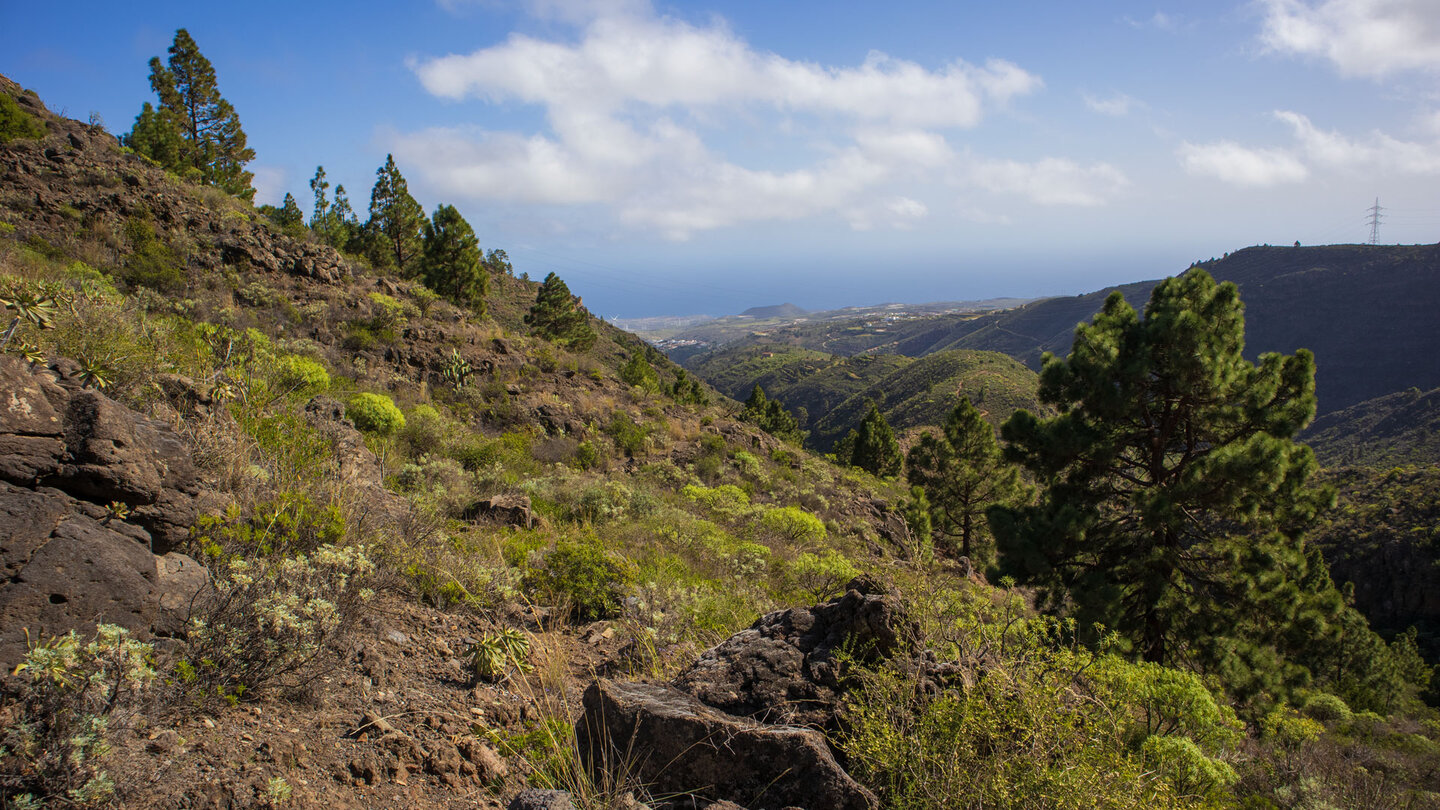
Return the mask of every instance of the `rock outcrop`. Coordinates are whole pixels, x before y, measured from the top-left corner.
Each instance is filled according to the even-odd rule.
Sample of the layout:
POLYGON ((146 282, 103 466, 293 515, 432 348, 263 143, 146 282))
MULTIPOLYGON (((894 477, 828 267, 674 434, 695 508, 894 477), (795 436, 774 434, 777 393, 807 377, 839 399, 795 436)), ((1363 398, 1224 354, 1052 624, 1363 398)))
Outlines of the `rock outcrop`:
POLYGON ((24 653, 26 640, 89 627, 100 621, 117 623, 141 635, 178 633, 192 598, 206 583, 202 566, 173 550, 184 539, 196 517, 201 485, 185 444, 170 428, 133 411, 53 369, 32 369, 16 358, 0 357, 0 574, 0 666, 11 669, 24 653))
POLYGON ((868 578, 858 578, 847 585, 845 595, 818 606, 773 612, 760 618, 752 626, 704 653, 674 684, 713 708, 759 720, 832 728, 841 694, 835 653, 843 648, 861 660, 892 656, 913 646, 918 637, 918 626, 908 618, 899 598, 868 578))
POLYGON ((607 772, 646 786, 653 796, 696 796, 709 801, 727 800, 753 810, 776 810, 793 807, 833 810, 873 810, 879 806, 875 796, 856 782, 837 764, 820 733, 808 728, 767 725, 714 710, 687 694, 669 685, 599 681, 591 685, 583 697, 584 712, 576 728, 577 746, 592 773, 607 772))

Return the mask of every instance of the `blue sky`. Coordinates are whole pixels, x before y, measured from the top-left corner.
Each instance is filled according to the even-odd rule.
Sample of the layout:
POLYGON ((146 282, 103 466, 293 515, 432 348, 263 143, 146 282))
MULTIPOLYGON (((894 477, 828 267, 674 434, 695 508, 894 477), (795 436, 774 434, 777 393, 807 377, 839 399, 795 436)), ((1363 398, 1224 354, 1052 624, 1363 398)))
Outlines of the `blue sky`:
POLYGON ((1440 241, 1440 4, 1432 0, 1247 0, 1243 2, 751 2, 649 3, 642 0, 567 0, 215 4, 184 2, 38 4, 1 0, 0 70, 74 118, 98 112, 112 132, 126 132, 149 93, 146 64, 185 26, 212 63, 256 150, 257 202, 277 202, 288 190, 309 210, 308 180, 320 163, 363 213, 377 166, 392 152, 421 205, 457 204, 487 247, 507 249, 519 272, 559 272, 599 315, 734 313, 749 306, 791 301, 804 307, 1071 293, 1178 272, 1191 262, 1249 245, 1367 241, 1366 208, 1380 198, 1382 243, 1440 241))

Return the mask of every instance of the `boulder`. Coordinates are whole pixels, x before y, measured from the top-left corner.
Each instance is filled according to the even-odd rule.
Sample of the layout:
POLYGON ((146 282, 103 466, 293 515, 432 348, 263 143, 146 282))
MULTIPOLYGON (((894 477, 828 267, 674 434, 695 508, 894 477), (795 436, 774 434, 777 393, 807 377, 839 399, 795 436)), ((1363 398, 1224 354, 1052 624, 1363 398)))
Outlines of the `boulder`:
POLYGON ((768 725, 720 712, 669 685, 599 680, 590 686, 583 697, 583 713, 576 727, 576 743, 584 763, 597 782, 620 780, 644 785, 651 794, 670 797, 693 796, 711 801, 729 801, 754 810, 798 807, 831 810, 876 810, 879 801, 837 764, 820 733, 808 728, 768 725))
POLYGON ((34 368, 14 357, 0 357, 0 522, 0 666, 11 669, 24 655, 27 641, 79 629, 86 632, 99 622, 119 623, 141 637, 180 633, 192 599, 207 581, 203 566, 170 550, 185 539, 196 518, 201 489, 188 447, 170 427, 129 409, 98 392, 82 388, 69 372, 71 364, 58 362, 50 368, 34 368))
POLYGON ((841 693, 835 653, 843 648, 862 661, 891 656, 912 649, 919 636, 918 625, 908 617, 900 599, 869 578, 858 578, 847 585, 845 594, 822 605, 774 612, 763 616, 750 627, 702 654, 694 664, 677 678, 674 684, 713 708, 767 722, 784 722, 833 729, 841 693))
POLYGON ((138 526, 88 513, 96 510, 51 487, 31 490, 0 481, 0 573, 6 577, 0 584, 0 669, 11 670, 25 655, 28 642, 77 630, 88 633, 97 622, 118 623, 142 639, 155 635, 176 635, 183 629, 192 597, 208 582, 204 569, 193 560, 173 551, 160 558, 148 551, 148 535, 138 526))
POLYGON ((470 520, 485 519, 496 521, 504 525, 527 528, 534 528, 534 517, 529 496, 514 494, 500 494, 474 502, 466 511, 465 518, 470 520))

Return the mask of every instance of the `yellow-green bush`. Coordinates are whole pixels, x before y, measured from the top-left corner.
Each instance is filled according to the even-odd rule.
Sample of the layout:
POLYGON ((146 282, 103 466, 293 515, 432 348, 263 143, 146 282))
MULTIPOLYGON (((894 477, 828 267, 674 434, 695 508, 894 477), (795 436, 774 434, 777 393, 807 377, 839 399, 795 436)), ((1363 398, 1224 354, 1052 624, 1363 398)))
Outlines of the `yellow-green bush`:
POLYGON ((360 430, 382 436, 391 436, 405 427, 406 421, 403 413, 388 396, 372 393, 361 393, 354 396, 347 404, 346 415, 360 430))
POLYGON ((764 531, 777 535, 796 545, 807 546, 822 542, 828 534, 825 525, 818 517, 796 507, 789 506, 767 509, 761 517, 760 526, 764 531))

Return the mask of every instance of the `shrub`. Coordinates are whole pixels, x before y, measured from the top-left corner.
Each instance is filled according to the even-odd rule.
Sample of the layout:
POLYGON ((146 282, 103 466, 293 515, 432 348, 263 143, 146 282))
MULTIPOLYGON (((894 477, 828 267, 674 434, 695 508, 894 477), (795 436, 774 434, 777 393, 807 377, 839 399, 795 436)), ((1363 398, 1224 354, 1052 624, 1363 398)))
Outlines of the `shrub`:
POLYGON ((1347 724, 1351 721, 1353 714, 1350 708, 1344 700, 1334 695, 1323 693, 1319 693, 1309 696, 1305 701, 1302 708, 1302 713, 1311 718, 1327 725, 1347 724))
POLYGON ((641 355, 636 354, 621 367, 619 374, 622 381, 631 386, 640 388, 647 393, 652 394, 658 393, 660 389, 660 381, 653 367, 641 355))
POLYGON ((294 396, 307 399, 329 390, 331 379, 323 364, 311 358, 291 354, 284 357, 279 364, 278 382, 283 390, 294 396))
POLYGON ((541 600, 551 604, 568 606, 571 616, 583 622, 618 616, 625 591, 633 576, 632 566, 624 559, 606 552, 594 537, 590 536, 579 540, 561 539, 554 548, 545 554, 539 564, 527 571, 521 586, 541 600))
POLYGON ((124 232, 131 245, 131 254, 125 259, 123 277, 127 282, 152 288, 164 292, 172 292, 184 287, 186 280, 175 254, 170 247, 159 240, 150 222, 142 217, 131 217, 126 223, 124 232))
POLYGON ((649 436, 649 431, 643 426, 635 422, 629 414, 622 411, 617 411, 612 414, 610 422, 605 429, 605 433, 611 436, 619 448, 629 456, 640 454, 645 450, 649 436))
POLYGON ((372 393, 359 393, 347 403, 346 416, 353 421, 358 429, 384 436, 392 435, 405 427, 406 421, 404 415, 389 396, 372 393))
POLYGON ((108 737, 119 730, 115 720, 133 697, 149 687, 156 675, 150 664, 151 646, 131 639, 125 629, 111 624, 99 624, 92 641, 84 645, 75 632, 33 646, 16 672, 18 689, 0 705, 0 716, 5 718, 5 728, 0 733, 0 807, 39 808, 56 798, 57 804, 88 806, 108 803, 114 791, 114 783, 101 766, 110 749, 108 737))
POLYGON ((792 572, 798 586, 812 602, 819 603, 839 595, 843 592, 844 585, 859 575, 859 570, 842 554, 833 550, 827 550, 823 554, 803 553, 795 561, 792 566, 792 572))
POLYGON ((200 687, 200 695, 222 697, 232 702, 270 688, 294 689, 306 684, 320 669, 330 645, 349 630, 373 595, 367 584, 375 568, 364 546, 341 546, 325 544, 310 553, 244 556, 227 554, 209 555, 212 589, 198 605, 188 631, 186 658, 177 669, 183 681, 200 687))
POLYGON ((750 497, 737 486, 727 484, 712 488, 691 484, 683 487, 681 491, 682 496, 699 504, 718 515, 732 519, 738 518, 749 511, 750 497))
POLYGON ((400 433, 412 457, 435 453, 446 449, 450 442, 453 431, 449 421, 433 406, 422 404, 414 407, 406 418, 404 426, 400 433))
POLYGON ((601 458, 599 450, 592 441, 584 440, 577 445, 572 461, 575 466, 582 470, 588 470, 596 468, 600 464, 601 458))
POLYGON ((780 507, 767 510, 761 517, 760 524, 765 531, 782 536, 793 544, 807 545, 823 541, 828 534, 823 522, 817 517, 796 507, 780 507))
POLYGON ((44 123, 24 110, 17 101, 6 93, 0 92, 0 144, 4 144, 16 139, 37 139, 45 136, 46 128, 44 123))
POLYGON ((1170 784, 1177 797, 1204 800, 1221 800, 1227 788, 1238 780, 1237 774, 1228 764, 1206 756, 1192 740, 1183 737, 1153 736, 1146 739, 1141 747, 1141 755, 1146 765, 1170 784))

